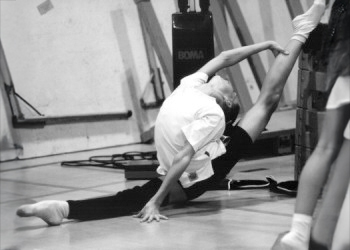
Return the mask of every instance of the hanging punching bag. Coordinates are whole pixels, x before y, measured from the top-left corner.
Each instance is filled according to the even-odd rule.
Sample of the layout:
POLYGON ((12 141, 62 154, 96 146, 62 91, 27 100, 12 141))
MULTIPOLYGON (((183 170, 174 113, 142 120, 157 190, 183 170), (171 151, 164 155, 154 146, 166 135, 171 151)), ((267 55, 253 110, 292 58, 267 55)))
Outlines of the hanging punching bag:
POLYGON ((173 56, 174 89, 180 84, 180 80, 184 77, 195 72, 207 62, 214 57, 213 23, 212 14, 208 9, 209 7, 209 0, 200 0, 201 12, 187 12, 188 5, 188 1, 178 0, 180 12, 172 14, 172 34, 173 56))

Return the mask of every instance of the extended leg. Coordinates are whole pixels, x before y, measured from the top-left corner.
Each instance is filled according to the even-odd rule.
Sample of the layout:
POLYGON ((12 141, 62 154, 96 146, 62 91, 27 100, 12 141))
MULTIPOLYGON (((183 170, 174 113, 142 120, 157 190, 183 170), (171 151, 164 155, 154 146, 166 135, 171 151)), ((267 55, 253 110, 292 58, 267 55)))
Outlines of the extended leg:
MULTIPOLYGON (((115 195, 111 196, 73 201, 44 201, 29 205, 22 206, 17 210, 17 214, 22 217, 35 216, 40 218, 50 225, 59 225, 64 218, 82 220, 88 220, 101 219, 129 215, 138 212, 146 203, 158 190, 162 182, 160 179, 153 179, 142 186, 138 186, 130 189, 119 192, 115 195)), ((163 204, 164 206, 168 201, 168 197, 163 204)))
POLYGON ((225 134, 232 137, 232 141, 227 145, 227 153, 214 160, 213 164, 215 175, 215 182, 222 180, 230 171, 236 162, 244 155, 244 151, 249 150, 250 145, 252 144, 265 128, 272 114, 277 107, 284 87, 287 79, 300 53, 303 43, 310 33, 318 24, 320 19, 324 12, 325 8, 324 0, 320 0, 306 13, 292 22, 295 28, 293 36, 289 43, 287 44, 286 49, 289 53, 288 55, 280 54, 276 58, 265 79, 258 99, 255 105, 247 112, 239 123, 237 127, 226 129, 225 134))
POLYGON ((113 196, 104 197, 84 200, 72 201, 68 201, 69 207, 69 212, 68 219, 87 220, 91 220, 109 218, 128 215, 138 212, 157 191, 159 188, 162 182, 160 179, 153 179, 142 186, 137 186, 133 188, 122 191, 113 196))
POLYGON ((281 97, 284 86, 289 75, 300 53, 303 44, 310 33, 318 24, 325 10, 325 0, 317 0, 311 8, 304 14, 295 18, 293 21, 294 33, 290 41, 287 45, 285 49, 289 51, 289 55, 279 54, 268 72, 263 84, 260 94, 256 103, 247 113, 240 122, 239 125, 247 131, 254 142, 258 136, 259 136, 266 126, 272 114, 277 107, 281 97))

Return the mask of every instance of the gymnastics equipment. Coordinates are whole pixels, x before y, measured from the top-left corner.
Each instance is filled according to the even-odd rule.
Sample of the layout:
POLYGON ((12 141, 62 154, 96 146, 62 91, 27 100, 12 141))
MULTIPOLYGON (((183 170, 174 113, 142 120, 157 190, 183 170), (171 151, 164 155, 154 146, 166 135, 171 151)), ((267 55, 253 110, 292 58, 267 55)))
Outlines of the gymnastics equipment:
POLYGON ((212 14, 208 9, 209 7, 209 1, 200 1, 202 8, 201 12, 187 12, 188 1, 179 0, 178 3, 180 12, 172 14, 172 33, 173 55, 174 89, 179 85, 182 78, 195 72, 207 62, 214 57, 213 19, 212 14))

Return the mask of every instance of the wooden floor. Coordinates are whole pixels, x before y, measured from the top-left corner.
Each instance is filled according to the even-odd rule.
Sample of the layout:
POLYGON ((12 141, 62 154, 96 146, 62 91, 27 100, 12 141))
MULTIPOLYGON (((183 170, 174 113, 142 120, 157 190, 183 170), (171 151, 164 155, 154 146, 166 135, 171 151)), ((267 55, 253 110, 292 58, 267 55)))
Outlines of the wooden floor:
MULTIPOLYGON (((295 199, 279 194, 272 193, 266 189, 254 190, 226 191, 210 191, 186 206, 166 208, 163 213, 169 216, 169 220, 158 223, 140 224, 138 220, 128 216, 103 220, 85 222, 67 221, 60 226, 48 227, 42 220, 35 218, 17 218, 14 211, 20 205, 48 199, 81 199, 112 194, 119 190, 143 183, 145 181, 126 181, 122 170, 96 168, 97 167, 61 167, 59 162, 63 160, 84 159, 94 155, 118 153, 134 150, 140 150, 144 151, 153 150, 152 146, 136 145, 132 146, 61 156, 22 161, 1 163, 1 197, 0 201, 1 211, 1 233, 0 244, 2 250, 46 249, 54 250, 139 249, 196 249, 200 250, 231 249, 255 249, 259 250, 270 249, 279 233, 288 231, 293 210, 295 199)), ((236 179, 264 179, 268 175, 272 175, 279 181, 292 180, 294 176, 294 155, 257 160, 240 162, 229 175, 236 179)))

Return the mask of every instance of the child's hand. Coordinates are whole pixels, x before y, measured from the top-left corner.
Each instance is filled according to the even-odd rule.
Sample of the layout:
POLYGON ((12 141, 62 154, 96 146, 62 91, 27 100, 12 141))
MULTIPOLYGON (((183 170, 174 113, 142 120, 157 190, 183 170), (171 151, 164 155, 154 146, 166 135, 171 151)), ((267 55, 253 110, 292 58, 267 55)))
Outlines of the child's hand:
POLYGON ((277 56, 280 52, 281 53, 285 55, 288 55, 289 53, 288 51, 284 50, 284 48, 278 44, 278 43, 274 41, 270 41, 270 45, 269 48, 272 52, 275 55, 273 56, 277 56))
POLYGON ((159 210, 159 206, 158 206, 154 203, 151 201, 150 200, 138 214, 133 216, 135 218, 141 218, 140 222, 147 222, 149 223, 155 220, 158 222, 161 220, 165 220, 169 219, 165 216, 160 214, 159 210))

